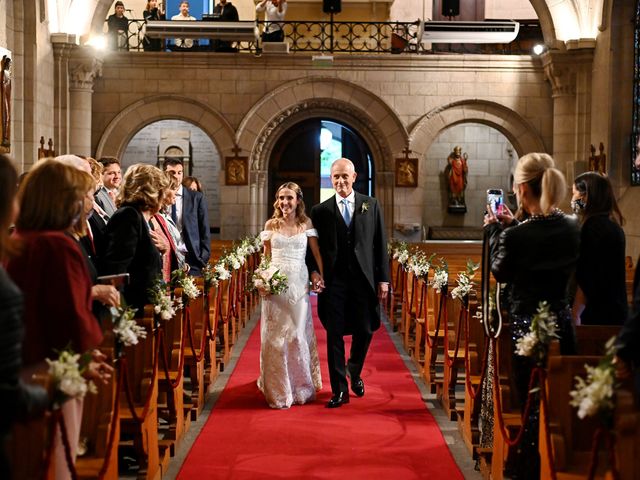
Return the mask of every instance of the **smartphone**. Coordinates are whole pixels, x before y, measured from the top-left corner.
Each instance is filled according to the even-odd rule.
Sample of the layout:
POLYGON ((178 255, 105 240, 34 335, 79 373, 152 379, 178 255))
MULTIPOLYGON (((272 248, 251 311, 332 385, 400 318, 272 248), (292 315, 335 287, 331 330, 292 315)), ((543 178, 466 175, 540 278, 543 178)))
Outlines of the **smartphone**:
POLYGON ((501 214, 503 209, 504 203, 504 197, 502 189, 488 189, 487 192, 487 203, 490 207, 494 215, 501 214))
POLYGON ((121 273, 123 274, 118 274, 102 276, 97 277, 97 283, 105 285, 112 285, 117 288, 119 288, 129 283, 129 279, 130 273, 121 273))

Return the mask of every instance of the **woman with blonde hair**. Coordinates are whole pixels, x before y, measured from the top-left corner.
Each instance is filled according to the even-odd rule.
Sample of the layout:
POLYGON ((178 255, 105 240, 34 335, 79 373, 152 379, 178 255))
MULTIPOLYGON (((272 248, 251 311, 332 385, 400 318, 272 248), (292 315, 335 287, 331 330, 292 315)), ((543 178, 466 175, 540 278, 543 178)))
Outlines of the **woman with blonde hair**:
MULTIPOLYGON (((530 153, 520 158, 515 168, 513 189, 517 199, 520 222, 516 219, 506 207, 501 214, 494 215, 489 207, 484 219, 485 230, 490 244, 490 257, 491 271, 498 282, 508 284, 509 321, 511 329, 512 351, 516 352, 516 342, 529 332, 532 320, 540 303, 546 301, 556 319, 562 354, 573 354, 575 338, 571 321, 568 286, 575 269, 578 256, 580 235, 577 222, 563 213, 558 207, 565 197, 567 188, 564 176, 556 167, 552 156, 542 153, 530 153)), ((538 436, 539 400, 536 393, 533 400, 530 417, 526 420, 524 436, 519 445, 517 455, 513 463, 515 469, 511 478, 539 478, 539 457, 537 449, 538 436)), ((512 363, 516 391, 523 409, 529 392, 529 379, 535 363, 532 358, 513 354, 512 363)))
POLYGON ((163 192, 169 187, 169 181, 163 172, 155 166, 144 164, 137 164, 129 167, 124 176, 121 189, 117 198, 118 209, 111 218, 107 226, 106 241, 107 245, 101 273, 107 275, 129 273, 130 279, 123 292, 127 304, 138 309, 138 314, 142 316, 144 305, 150 302, 148 291, 162 274, 162 260, 158 247, 163 248, 162 238, 152 228, 150 220, 160 210, 163 199, 163 192))
MULTIPOLYGON (((83 222, 83 199, 93 184, 90 174, 52 159, 37 162, 21 185, 18 196, 20 212, 16 222, 15 240, 19 252, 7 263, 7 271, 24 295, 24 313, 25 339, 23 351, 24 366, 34 368, 46 368, 45 358, 57 358, 58 353, 70 347, 76 353, 92 352, 93 357, 85 376, 104 381, 109 378, 112 368, 104 363, 105 356, 95 349, 102 341, 102 332, 91 310, 91 282, 85 259, 78 245, 68 234, 75 224, 83 222)), ((62 406, 73 460, 78 442, 82 413, 82 400, 72 399, 62 406)), ((56 438, 56 478, 68 478, 69 474, 59 432, 56 438)))
POLYGON ((261 238, 264 243, 264 254, 279 271, 287 276, 287 290, 279 295, 270 295, 266 289, 259 289, 262 296, 261 317, 261 345, 259 386, 270 408, 288 408, 293 404, 301 404, 314 400, 316 392, 321 389, 322 384, 315 333, 312 320, 308 289, 309 279, 305 260, 308 244, 322 276, 322 261, 318 245, 317 232, 306 215, 302 192, 299 185, 288 181, 276 190, 273 217, 266 222, 261 238))

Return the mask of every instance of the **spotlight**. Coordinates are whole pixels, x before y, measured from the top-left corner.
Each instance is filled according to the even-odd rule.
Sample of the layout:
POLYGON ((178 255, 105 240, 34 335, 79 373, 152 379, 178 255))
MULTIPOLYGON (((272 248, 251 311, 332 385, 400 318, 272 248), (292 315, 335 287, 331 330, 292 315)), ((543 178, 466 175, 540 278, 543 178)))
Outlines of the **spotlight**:
POLYGON ((91 36, 87 42, 85 44, 93 47, 99 50, 105 50, 107 47, 107 41, 104 35, 98 35, 94 36, 91 36))
POLYGON ((542 44, 536 44, 533 48, 533 53, 536 55, 541 55, 545 50, 545 46, 542 44))

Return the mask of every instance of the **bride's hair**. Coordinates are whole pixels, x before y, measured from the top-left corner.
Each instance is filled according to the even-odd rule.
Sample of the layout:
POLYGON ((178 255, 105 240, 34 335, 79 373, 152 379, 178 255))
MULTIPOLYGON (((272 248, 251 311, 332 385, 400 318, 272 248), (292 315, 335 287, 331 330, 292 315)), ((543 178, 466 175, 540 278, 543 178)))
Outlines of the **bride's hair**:
POLYGON ((308 218, 305 212, 305 207, 302 190, 295 182, 286 182, 278 188, 275 194, 274 211, 272 219, 279 220, 283 218, 282 212, 278 207, 278 200, 279 192, 283 189, 289 189, 295 192, 297 200, 296 215, 296 223, 299 225, 306 225, 308 218))

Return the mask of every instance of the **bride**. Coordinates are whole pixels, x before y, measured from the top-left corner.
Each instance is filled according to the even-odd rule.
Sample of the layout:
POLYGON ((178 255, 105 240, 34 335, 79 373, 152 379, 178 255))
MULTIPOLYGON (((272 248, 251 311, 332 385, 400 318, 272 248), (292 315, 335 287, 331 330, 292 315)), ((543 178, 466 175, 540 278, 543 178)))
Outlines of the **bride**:
POLYGON ((322 389, 321 375, 308 291, 308 273, 305 261, 308 243, 322 276, 322 266, 316 231, 306 215, 301 188, 293 182, 287 182, 278 188, 274 205, 274 214, 266 223, 261 238, 264 244, 264 255, 271 258, 271 263, 287 276, 287 290, 279 295, 270 295, 262 290, 260 376, 257 384, 271 408, 289 408, 293 403, 302 404, 314 400, 316 392, 322 389))

